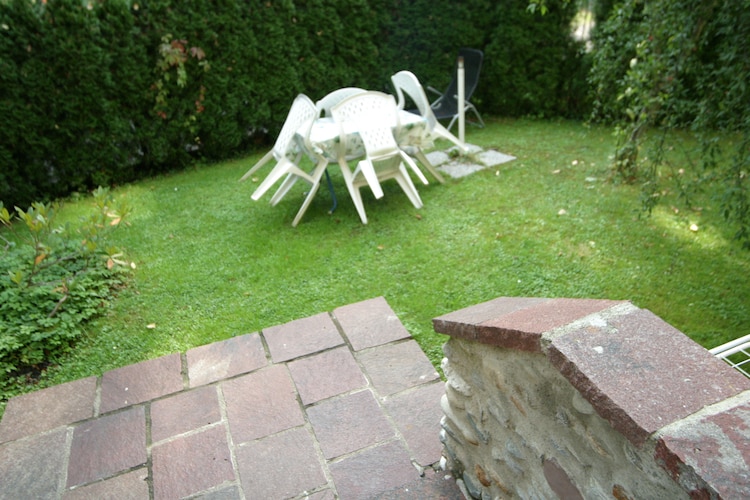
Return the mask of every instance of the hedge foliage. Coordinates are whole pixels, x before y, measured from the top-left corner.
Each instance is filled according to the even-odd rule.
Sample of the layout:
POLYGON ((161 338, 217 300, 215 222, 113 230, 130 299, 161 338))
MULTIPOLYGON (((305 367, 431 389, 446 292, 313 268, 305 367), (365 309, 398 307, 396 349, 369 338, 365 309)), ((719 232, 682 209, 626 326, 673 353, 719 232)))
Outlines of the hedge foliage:
POLYGON ((389 75, 401 69, 411 69, 423 82, 441 89, 448 85, 458 47, 469 46, 485 50, 484 71, 474 100, 485 114, 583 115, 584 110, 582 60, 569 35, 573 10, 572 1, 542 17, 527 12, 527 0, 476 0, 460 2, 449 0, 179 0, 5 0, 0 3, 0 199, 10 206, 57 198, 98 185, 111 185, 183 167, 196 158, 214 161, 241 154, 275 136, 296 93, 304 92, 316 100, 337 87, 353 85, 390 91, 389 75))

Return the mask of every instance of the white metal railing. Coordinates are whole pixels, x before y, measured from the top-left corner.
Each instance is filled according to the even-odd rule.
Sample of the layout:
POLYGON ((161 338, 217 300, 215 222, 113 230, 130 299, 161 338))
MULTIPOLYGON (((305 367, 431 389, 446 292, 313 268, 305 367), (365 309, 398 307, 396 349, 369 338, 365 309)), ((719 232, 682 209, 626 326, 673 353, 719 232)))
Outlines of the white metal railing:
POLYGON ((710 353, 717 357, 722 359, 732 367, 750 378, 750 334, 726 343, 709 350, 710 353))

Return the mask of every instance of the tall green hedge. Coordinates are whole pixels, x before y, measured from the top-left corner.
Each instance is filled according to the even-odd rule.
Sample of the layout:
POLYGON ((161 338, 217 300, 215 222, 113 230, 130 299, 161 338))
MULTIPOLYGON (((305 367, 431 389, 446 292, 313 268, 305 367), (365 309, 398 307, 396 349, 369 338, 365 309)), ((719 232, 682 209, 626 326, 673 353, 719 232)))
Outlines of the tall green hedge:
POLYGON ((527 0, 475 0, 463 2, 444 0, 60 0, 0 0, 0 199, 7 205, 28 206, 32 201, 52 199, 95 186, 120 183, 183 167, 195 159, 218 160, 243 153, 274 138, 296 93, 303 92, 316 99, 341 86, 357 86, 390 91, 389 75, 401 69, 411 69, 424 84, 443 88, 450 78, 457 49, 465 45, 485 50, 484 72, 474 100, 484 114, 512 115, 525 114, 568 115, 580 112, 581 90, 573 84, 583 81, 581 60, 569 40, 570 7, 543 16, 531 15, 526 10, 527 0))

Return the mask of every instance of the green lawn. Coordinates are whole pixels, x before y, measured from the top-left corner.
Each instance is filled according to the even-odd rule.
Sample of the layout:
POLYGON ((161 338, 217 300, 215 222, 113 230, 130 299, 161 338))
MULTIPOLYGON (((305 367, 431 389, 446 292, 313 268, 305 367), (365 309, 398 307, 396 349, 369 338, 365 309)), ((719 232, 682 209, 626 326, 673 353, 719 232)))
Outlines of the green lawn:
MULTIPOLYGON (((588 128, 579 123, 524 120, 489 120, 486 129, 467 128, 468 142, 517 156, 518 160, 444 184, 417 185, 425 207, 416 211, 394 182, 384 183, 385 197, 379 201, 365 195, 369 225, 362 225, 335 168, 331 169, 340 204, 333 216, 327 213, 332 200, 323 186, 297 229, 290 226, 303 198, 302 182, 275 208, 267 204, 273 190, 257 203, 250 199, 255 183, 237 181, 263 153, 229 162, 201 167, 115 189, 115 195, 126 197, 134 209, 130 226, 117 233, 117 241, 137 265, 132 286, 121 294, 63 364, 51 368, 41 381, 41 387, 99 373, 113 368, 272 326, 377 296, 383 296, 437 367, 446 338, 433 332, 431 318, 500 296, 566 297, 624 299, 650 310, 708 348, 750 332, 750 253, 731 240, 732 231, 708 202, 698 212, 664 205, 649 218, 640 214, 638 188, 607 183, 607 165, 614 146, 610 129, 588 128)), ((88 210, 87 199, 68 202, 62 214, 71 220, 88 210)))

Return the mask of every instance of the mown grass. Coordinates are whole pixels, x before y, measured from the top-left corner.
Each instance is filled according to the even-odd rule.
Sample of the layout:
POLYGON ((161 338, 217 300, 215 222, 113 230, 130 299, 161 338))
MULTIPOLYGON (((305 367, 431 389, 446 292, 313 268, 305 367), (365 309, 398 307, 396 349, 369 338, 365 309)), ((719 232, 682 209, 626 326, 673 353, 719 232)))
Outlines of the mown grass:
MULTIPOLYGON (((437 367, 445 337, 433 332, 431 318, 500 296, 569 297, 624 299, 648 309, 709 348, 750 331, 750 252, 741 249, 707 197, 700 212, 661 205, 650 218, 640 212, 638 188, 607 182, 607 164, 615 144, 608 128, 588 128, 574 121, 489 120, 486 129, 468 128, 467 141, 517 156, 517 160, 441 185, 418 186, 425 206, 415 211, 395 183, 384 183, 385 197, 379 201, 365 195, 369 225, 361 224, 336 169, 332 169, 340 205, 333 215, 327 214, 332 200, 323 186, 297 229, 290 225, 304 195, 301 184, 276 207, 249 199, 256 184, 237 180, 263 153, 124 186, 113 191, 135 207, 130 226, 118 234, 118 242, 137 265, 132 283, 107 310, 64 362, 47 370, 39 384, 45 386, 103 372, 124 365, 262 329, 377 296, 383 296, 437 367)), ((66 203, 63 216, 72 220, 88 209, 86 198, 66 203)))

